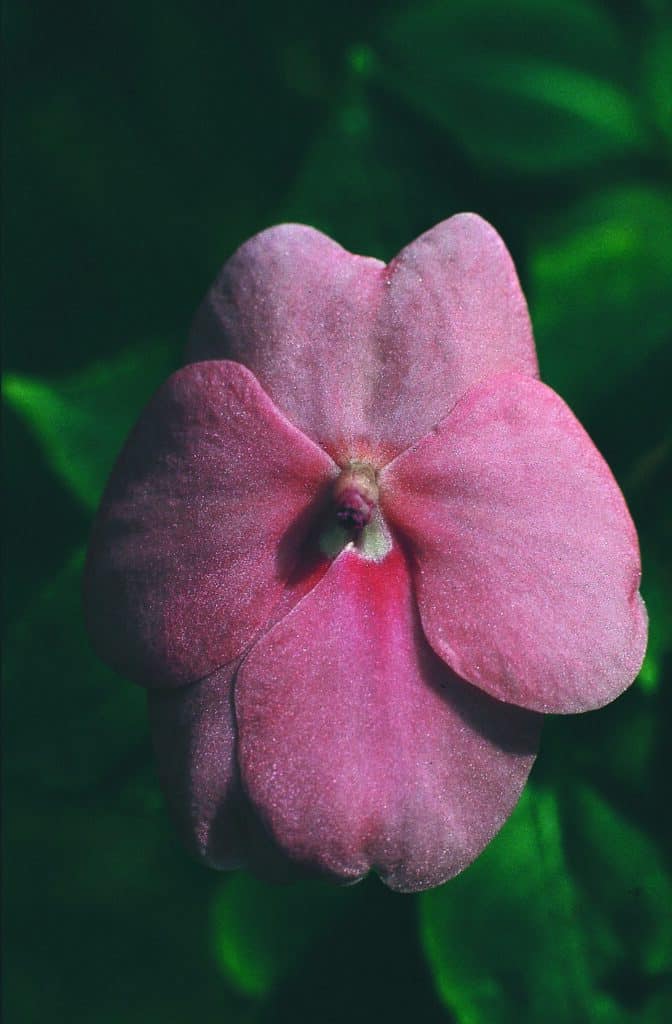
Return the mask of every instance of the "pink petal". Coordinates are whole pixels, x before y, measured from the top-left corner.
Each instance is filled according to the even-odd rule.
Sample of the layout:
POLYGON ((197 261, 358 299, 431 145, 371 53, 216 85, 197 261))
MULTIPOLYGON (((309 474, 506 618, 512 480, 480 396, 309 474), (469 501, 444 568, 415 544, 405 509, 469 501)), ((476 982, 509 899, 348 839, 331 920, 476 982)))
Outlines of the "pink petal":
POLYGON ((526 306, 511 258, 497 232, 476 214, 460 214, 436 226, 403 250, 386 268, 380 261, 351 255, 321 233, 300 225, 281 225, 263 232, 245 243, 225 265, 196 316, 189 358, 232 358, 248 366, 287 417, 340 461, 345 457, 369 457, 382 463, 416 440, 443 417, 472 383, 507 369, 536 375, 537 364, 526 306))
POLYGON ((646 642, 646 613, 639 594, 640 564, 636 533, 624 500, 604 460, 564 402, 544 384, 519 375, 504 375, 474 388, 436 429, 385 469, 380 482, 384 511, 410 541, 417 564, 416 583, 423 628, 432 646, 458 674, 500 699, 542 712, 578 712, 598 707, 613 699, 632 682, 641 664, 646 642))
POLYGON ((344 446, 352 448, 352 440, 369 434, 365 413, 371 381, 377 376, 376 355, 369 344, 375 313, 380 301, 382 262, 350 254, 322 233, 303 225, 286 224, 265 231, 248 240, 224 266, 195 317, 189 353, 189 358, 232 358, 249 367, 276 404, 294 424, 332 452, 344 446))
POLYGON ((400 252, 387 268, 385 297, 378 318, 376 344, 383 357, 381 376, 375 387, 375 417, 384 423, 386 432, 404 447, 421 437, 444 417, 472 384, 508 370, 537 376, 538 367, 527 307, 511 257, 496 230, 476 214, 464 213, 438 224, 400 252))
POLYGON ((192 365, 173 375, 155 395, 132 434, 114 470, 95 525, 86 573, 86 606, 90 631, 101 656, 122 672, 148 685, 176 685, 202 678, 239 655, 288 591, 301 590, 312 567, 301 554, 315 506, 336 470, 329 457, 284 419, 247 369, 233 363, 215 362, 192 365))
POLYGON ((270 881, 292 882, 300 876, 260 823, 241 789, 236 754, 236 727, 233 709, 233 687, 239 660, 219 670, 205 680, 179 688, 150 690, 148 694, 149 717, 158 775, 169 807, 184 845, 192 854, 212 868, 223 870, 245 867, 270 881))
POLYGON ((235 725, 233 713, 232 680, 237 667, 236 663, 218 670, 207 680, 177 689, 149 691, 150 723, 159 778, 180 833, 187 847, 213 867, 225 869, 239 866, 243 859, 243 837, 241 833, 241 797, 235 757, 235 725))
POLYGON ((408 892, 439 884, 468 865, 502 825, 517 800, 533 762, 539 727, 538 717, 495 701, 457 678, 432 652, 421 633, 405 560, 396 547, 382 563, 367 562, 346 548, 319 583, 292 611, 261 638, 243 664, 236 683, 236 711, 239 733, 239 760, 243 785, 273 837, 295 863, 350 882, 375 869, 392 888, 408 892))

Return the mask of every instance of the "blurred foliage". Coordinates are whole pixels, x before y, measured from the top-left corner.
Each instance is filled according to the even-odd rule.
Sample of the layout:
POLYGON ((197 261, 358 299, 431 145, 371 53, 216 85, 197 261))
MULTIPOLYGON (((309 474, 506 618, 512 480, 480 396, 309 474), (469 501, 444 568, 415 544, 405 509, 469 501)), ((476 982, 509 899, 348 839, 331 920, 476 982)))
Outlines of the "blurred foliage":
POLYGON ((334 922, 347 913, 353 913, 361 894, 361 887, 343 890, 315 883, 307 883, 282 886, 263 883, 242 872, 237 872, 221 889, 213 905, 212 936, 216 958, 224 975, 235 989, 242 993, 260 999, 269 996, 286 975, 300 971, 300 964, 308 949, 333 929, 334 922))
POLYGON ((140 346, 104 363, 95 364, 67 378, 54 382, 20 374, 6 374, 3 380, 3 398, 24 420, 43 448, 45 457, 55 473, 85 505, 94 511, 119 450, 119 441, 126 436, 152 392, 177 366, 178 353, 171 354, 166 345, 140 346))
POLYGON ((605 161, 644 144, 644 132, 630 90, 628 52, 620 30, 603 6, 583 0, 512 0, 504 6, 497 0, 473 0, 469 3, 449 4, 441 1, 411 5, 390 20, 381 34, 380 80, 439 126, 454 136, 476 162, 488 168, 496 166, 507 172, 545 175, 578 168, 595 161, 605 161))
POLYGON ((448 0, 407 5, 398 0, 334 6, 177 0, 101 8, 76 0, 66 10, 44 3, 6 5, 4 282, 5 440, 10 488, 5 537, 7 643, 5 657, 5 994, 8 1019, 96 1022, 326 1022, 417 1019, 421 1021, 658 1024, 672 1017, 670 907, 669 749, 671 745, 672 523, 670 381, 672 377, 672 18, 665 2, 448 0), (221 263, 246 236, 282 218, 313 222, 349 248, 386 259, 423 230, 460 209, 478 210, 498 227, 514 254, 531 306, 543 376, 568 399, 605 453, 628 498, 640 535, 652 638, 640 681, 601 713, 549 721, 529 791, 499 837, 463 876, 422 898, 394 896, 373 879, 351 890, 312 885, 270 888, 243 874, 225 878, 191 863, 173 836, 152 770, 142 694, 101 666, 88 647, 78 607, 82 554, 90 519, 112 461, 144 400, 175 366, 196 304, 221 263))
POLYGON ((669 342, 669 297, 672 293, 672 264, 669 259, 669 246, 672 235, 672 193, 648 187, 630 185, 604 189, 565 209, 550 222, 535 227, 530 249, 530 298, 543 378, 562 394, 579 415, 590 415, 591 404, 605 401, 644 364, 669 342))
POLYGON ((647 105, 652 119, 661 133, 667 137, 667 141, 672 145, 672 76, 669 71, 672 61, 672 26, 667 22, 658 23, 654 22, 650 29, 644 51, 643 66, 647 105))
POLYGON ((5 744, 8 778, 49 793, 93 792, 136 768, 138 752, 146 749, 145 696, 139 688, 119 685, 113 673, 93 654, 84 628, 80 592, 84 553, 78 550, 59 573, 38 592, 14 627, 4 662, 5 688, 4 712, 8 726, 5 744), (20 726, 30 724, 30 743, 20 726), (65 692, 68 708, 63 708, 65 692))
POLYGON ((659 912, 672 903, 672 884, 662 868, 653 845, 589 789, 576 785, 559 800, 549 791, 530 785, 500 836, 467 872, 450 884, 420 897, 422 937, 443 999, 461 1024, 549 1022, 586 1021, 602 1024, 661 1022, 663 1005, 672 1006, 670 980, 664 976, 672 958, 672 918, 659 912))

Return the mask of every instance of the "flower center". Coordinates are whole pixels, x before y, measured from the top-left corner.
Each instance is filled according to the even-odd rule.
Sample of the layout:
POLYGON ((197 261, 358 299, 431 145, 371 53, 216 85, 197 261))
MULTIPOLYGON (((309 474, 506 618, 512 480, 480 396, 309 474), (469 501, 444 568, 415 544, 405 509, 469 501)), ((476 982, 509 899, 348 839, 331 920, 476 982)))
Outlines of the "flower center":
POLYGON ((370 465, 360 462, 351 462, 341 473, 335 482, 333 496, 337 521, 345 528, 357 532, 361 531, 371 520, 378 501, 378 488, 374 469, 370 465))
POLYGON ((329 558, 335 558, 345 549, 350 549, 366 560, 379 562, 385 558, 392 546, 392 539, 379 508, 379 491, 375 469, 370 464, 352 460, 343 468, 333 484, 331 511, 320 534, 320 548, 329 558))

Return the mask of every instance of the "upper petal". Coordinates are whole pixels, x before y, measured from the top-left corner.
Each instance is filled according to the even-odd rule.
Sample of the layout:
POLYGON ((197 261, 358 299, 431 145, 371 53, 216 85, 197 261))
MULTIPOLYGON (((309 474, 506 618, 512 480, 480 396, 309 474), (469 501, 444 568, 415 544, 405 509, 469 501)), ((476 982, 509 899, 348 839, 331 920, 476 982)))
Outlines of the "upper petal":
POLYGON ((387 433, 403 448, 423 435, 443 418, 474 383, 508 370, 537 376, 538 366, 527 307, 510 253, 494 228, 475 213, 458 214, 432 228, 400 252, 386 269, 384 298, 379 311, 375 337, 376 345, 381 354, 381 374, 372 400, 372 416, 383 422, 387 433))
POLYGON ((636 533, 621 492, 602 457, 566 405, 550 388, 530 378, 506 374, 472 390, 438 428, 384 469, 381 479, 381 497, 386 513, 410 540, 417 565, 416 579, 422 624, 431 645, 456 672, 498 698, 543 712, 576 712, 598 707, 613 699, 632 682, 642 662, 646 641, 646 614, 639 594, 640 562, 636 533))
POLYGON ((370 383, 376 377, 376 355, 370 344, 373 320, 380 300, 383 262, 353 255, 323 234, 304 225, 286 224, 263 231, 243 244, 224 266, 195 317, 189 350, 189 358, 231 358, 248 366, 277 405, 294 424, 333 453, 353 446, 353 441, 370 433, 364 415, 370 383))
POLYGON ((281 225, 263 232, 248 241, 228 260, 204 301, 193 324, 189 358, 232 358, 249 366, 273 399, 291 420, 339 460, 345 454, 388 461, 443 417, 472 383, 508 369, 536 375, 537 365, 527 309, 512 261, 497 231, 475 214, 459 214, 433 228, 404 249, 387 267, 379 261, 352 255, 318 231, 301 225, 281 225))
POLYGON ((408 892, 436 885, 463 869, 493 836, 514 806, 533 762, 539 726, 539 717, 493 700, 455 676, 429 648, 420 629, 406 564, 397 547, 381 563, 368 562, 346 548, 313 590, 292 611, 259 640, 241 667, 235 688, 241 782, 276 841, 294 862, 344 880, 356 880, 373 867, 391 887, 408 892))
POLYGON ((308 532, 306 518, 336 469, 329 457, 296 429, 279 412, 246 368, 226 361, 190 365, 172 376, 156 393, 130 437, 113 472, 94 526, 85 579, 85 604, 90 632, 101 656, 125 674, 145 684, 173 685, 191 682, 234 660, 268 619, 277 602, 296 586, 301 554, 296 534, 308 532))

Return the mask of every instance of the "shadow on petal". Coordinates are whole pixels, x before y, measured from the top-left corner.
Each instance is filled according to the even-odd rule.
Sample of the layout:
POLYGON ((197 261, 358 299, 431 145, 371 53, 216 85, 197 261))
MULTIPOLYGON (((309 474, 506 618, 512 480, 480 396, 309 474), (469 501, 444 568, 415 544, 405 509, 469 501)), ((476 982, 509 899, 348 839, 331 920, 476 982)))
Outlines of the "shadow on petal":
POLYGON ((329 479, 321 485, 313 502, 294 519, 279 540, 276 553, 276 571, 279 578, 285 582, 288 587, 301 589, 301 583, 308 583, 308 588, 319 580, 330 564, 320 549, 320 535, 331 512, 333 482, 329 479))

